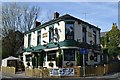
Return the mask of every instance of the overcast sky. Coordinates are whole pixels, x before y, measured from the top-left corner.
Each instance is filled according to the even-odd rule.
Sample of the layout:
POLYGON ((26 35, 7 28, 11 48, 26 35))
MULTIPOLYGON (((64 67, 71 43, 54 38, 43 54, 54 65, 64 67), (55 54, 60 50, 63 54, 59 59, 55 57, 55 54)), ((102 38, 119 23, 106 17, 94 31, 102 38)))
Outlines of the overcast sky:
MULTIPOLYGON (((39 2, 35 3, 37 2, 28 3, 26 4, 32 5, 30 6, 35 5, 40 6, 43 12, 41 13, 43 14, 42 17, 46 17, 44 16, 48 13, 45 12, 51 11, 49 12, 53 13, 57 11, 58 12, 60 13, 60 17, 61 16, 65 14, 69 14, 80 19, 92 24, 99 27, 99 29, 100 27, 102 32, 110 30, 113 22, 118 24, 118 3, 117 1, 119 0, 113 0, 116 1, 117 2, 107 2, 108 1, 104 2, 87 2, 88 0, 83 0, 86 1, 86 2, 39 2), (85 15, 86 13, 86 17, 85 15)), ((40 16, 38 20, 42 19, 41 18, 40 16)), ((46 1, 48 0, 43 0, 46 1)), ((108 0, 111 1, 112 1, 112 0, 108 0)), ((68 0, 70 1, 72 0, 68 0)), ((50 14, 52 15, 54 14, 50 14)), ((91 1, 93 0, 90 0, 91 1)))

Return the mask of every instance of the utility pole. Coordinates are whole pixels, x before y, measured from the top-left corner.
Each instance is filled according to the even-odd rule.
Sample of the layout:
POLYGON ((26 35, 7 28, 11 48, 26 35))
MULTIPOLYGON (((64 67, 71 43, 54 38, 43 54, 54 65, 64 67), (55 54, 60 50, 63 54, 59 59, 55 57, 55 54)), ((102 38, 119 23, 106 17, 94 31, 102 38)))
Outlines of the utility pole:
POLYGON ((83 77, 85 77, 85 54, 83 54, 83 77))
POLYGON ((80 50, 80 51, 83 56, 83 77, 87 76, 85 74, 85 54, 88 54, 88 50, 83 48, 81 49, 80 50))

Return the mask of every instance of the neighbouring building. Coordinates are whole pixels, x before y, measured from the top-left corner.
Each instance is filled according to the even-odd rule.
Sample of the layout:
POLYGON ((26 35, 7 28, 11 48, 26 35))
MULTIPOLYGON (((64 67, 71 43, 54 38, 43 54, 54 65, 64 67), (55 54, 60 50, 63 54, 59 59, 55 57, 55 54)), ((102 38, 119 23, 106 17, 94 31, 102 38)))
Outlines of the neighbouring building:
MULTIPOLYGON (((57 68, 56 63, 56 58, 59 54, 59 50, 62 50, 60 51, 63 56, 62 57, 62 65, 65 66, 66 66, 66 64, 70 62, 73 63, 73 66, 76 66, 77 54, 80 50, 80 48, 77 44, 81 42, 84 42, 90 44, 94 44, 99 45, 100 43, 100 28, 97 27, 88 23, 88 22, 83 21, 68 14, 64 15, 59 17, 59 13, 55 12, 57 13, 54 13, 54 19, 47 22, 41 25, 39 22, 36 22, 36 27, 29 31, 24 34, 24 46, 23 61, 26 68, 27 66, 28 61, 30 64, 30 66, 33 66, 32 59, 33 56, 34 58, 34 66, 37 67, 38 67, 38 55, 41 54, 44 58, 43 63, 43 67, 51 68, 50 67, 49 63, 53 63, 53 67, 56 68, 57 68)), ((90 50, 88 54, 87 53, 86 63, 89 65, 99 64, 100 62, 100 55, 98 51, 94 51, 94 53, 90 50), (94 57, 94 60, 90 60, 92 59, 89 57, 94 57)))

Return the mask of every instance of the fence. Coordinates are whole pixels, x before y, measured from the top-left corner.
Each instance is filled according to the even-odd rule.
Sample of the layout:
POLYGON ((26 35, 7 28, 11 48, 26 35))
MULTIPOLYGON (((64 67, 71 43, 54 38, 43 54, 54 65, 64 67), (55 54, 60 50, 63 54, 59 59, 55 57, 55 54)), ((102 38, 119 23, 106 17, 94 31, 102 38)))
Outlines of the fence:
POLYGON ((33 69, 27 68, 25 68, 25 75, 30 77, 41 78, 46 78, 50 76, 49 73, 49 69, 45 68, 38 69, 38 68, 33 69))
MULTIPOLYGON (((38 69, 38 68, 33 69, 29 68, 25 68, 25 75, 30 77, 41 78, 48 78, 52 77, 53 78, 58 78, 62 76, 50 76, 50 72, 49 74, 50 71, 49 70, 51 69, 45 68, 38 69)), ((80 69, 82 68, 78 67, 74 67, 74 76, 71 77, 81 77, 80 76, 80 69)), ((66 77, 70 77, 71 76, 64 76, 66 77)), ((64 77, 63 75, 62 77, 64 77)))
POLYGON ((86 76, 99 75, 103 75, 115 72, 119 72, 120 70, 120 63, 112 63, 110 64, 105 65, 101 66, 103 65, 95 66, 87 66, 86 69, 86 73, 85 71, 86 75, 86 76))
MULTIPOLYGON (((33 69, 27 68, 25 70, 25 75, 30 77, 43 78, 52 78, 50 77, 56 78, 63 77, 61 78, 70 77, 78 77, 83 76, 83 71, 82 67, 77 66, 75 67, 71 67, 74 68, 74 76, 50 76, 50 73, 48 72, 50 72, 48 68, 43 69, 45 68, 38 69, 38 68, 33 69)), ((86 76, 102 75, 104 75, 110 73, 116 72, 120 71, 120 63, 112 63, 110 64, 105 65, 101 66, 103 65, 95 66, 87 66, 85 72, 86 76)))
POLYGON ((16 72, 16 71, 15 67, 1 67, 1 71, 4 73, 6 73, 15 74, 16 72))

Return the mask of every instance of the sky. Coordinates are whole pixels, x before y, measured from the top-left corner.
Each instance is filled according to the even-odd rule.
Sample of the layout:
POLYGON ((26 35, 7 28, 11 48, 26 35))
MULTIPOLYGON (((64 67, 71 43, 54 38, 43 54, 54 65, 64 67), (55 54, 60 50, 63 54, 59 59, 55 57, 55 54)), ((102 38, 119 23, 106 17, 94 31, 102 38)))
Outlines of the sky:
MULTIPOLYGON (((96 0, 96 2, 95 2, 92 0, 90 0, 91 1, 87 2, 89 0, 84 0, 83 2, 69 2, 66 0, 64 1, 67 1, 67 2, 54 2, 55 0, 52 0, 53 2, 37 2, 38 1, 36 0, 36 2, 25 3, 26 4, 33 6, 33 5, 40 6, 40 7, 42 10, 42 16, 39 17, 38 20, 41 21, 41 19, 46 17, 46 13, 48 15, 53 15, 54 12, 59 12, 60 16, 67 14, 69 14, 80 19, 85 21, 89 23, 99 27, 100 29, 101 27, 101 32, 109 31, 111 28, 113 23, 117 23, 118 25, 118 3, 117 1, 119 0, 114 0, 114 1, 113 3, 112 0, 109 0, 110 1, 112 2, 108 2, 107 3, 108 0, 106 0, 106 2, 98 2, 100 1, 96 0), (50 14, 47 13, 49 12, 50 14)), ((14 3, 15 0, 13 0, 14 3)), ((73 0, 70 0, 68 1, 71 1, 73 0)), ((43 0, 46 1, 48 0, 43 0)), ((7 0, 3 0, 5 1, 7 0)))
POLYGON ((89 23, 99 27, 100 29, 101 27, 101 32, 103 32, 107 31, 111 29, 113 23, 117 23, 118 25, 118 2, 51 2, 53 3, 49 2, 41 2, 37 3, 27 3, 33 5, 37 5, 41 7, 42 11, 42 14, 46 14, 42 16, 45 17, 48 12, 50 12, 50 15, 53 15, 54 12, 59 12, 60 14, 60 16, 67 14, 69 14, 80 19, 85 21, 89 23))

